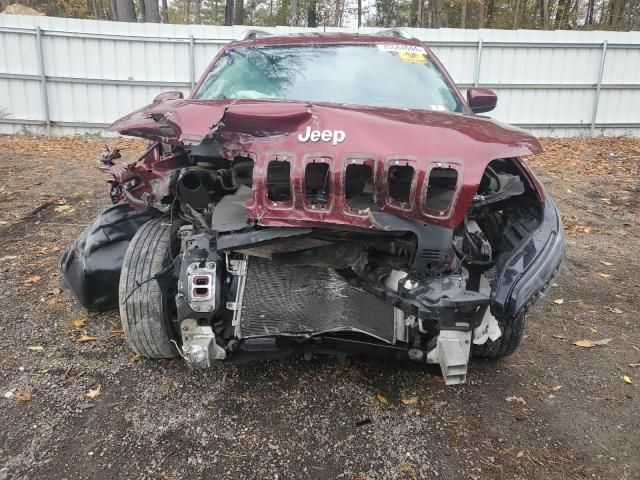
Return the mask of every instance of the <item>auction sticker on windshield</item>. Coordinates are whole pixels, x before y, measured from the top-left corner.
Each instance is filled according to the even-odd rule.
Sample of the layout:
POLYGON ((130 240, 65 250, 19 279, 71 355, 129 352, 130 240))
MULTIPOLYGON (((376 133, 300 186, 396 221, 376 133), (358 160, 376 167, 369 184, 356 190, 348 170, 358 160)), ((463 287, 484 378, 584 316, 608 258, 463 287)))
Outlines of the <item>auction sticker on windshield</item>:
POLYGON ((403 61, 411 63, 427 63, 426 50, 423 48, 418 46, 410 45, 386 44, 378 44, 377 46, 379 50, 396 54, 403 61))

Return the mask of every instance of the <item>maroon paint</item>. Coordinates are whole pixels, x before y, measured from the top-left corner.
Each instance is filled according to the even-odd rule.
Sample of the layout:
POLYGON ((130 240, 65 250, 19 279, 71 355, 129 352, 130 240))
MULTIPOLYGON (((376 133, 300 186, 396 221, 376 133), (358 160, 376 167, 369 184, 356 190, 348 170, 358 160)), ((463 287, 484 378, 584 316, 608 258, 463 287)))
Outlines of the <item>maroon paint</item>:
MULTIPOLYGON (((344 197, 344 181, 346 166, 350 163, 363 161, 373 167, 375 178, 374 202, 380 210, 421 222, 453 228, 462 222, 476 192, 486 166, 494 159, 515 157, 540 153, 542 149, 536 138, 521 130, 476 115, 430 111, 282 101, 166 99, 158 101, 115 122, 110 129, 120 133, 178 145, 200 144, 205 139, 221 145, 225 158, 231 159, 240 154, 254 159, 253 198, 247 202, 249 218, 265 226, 320 226, 330 224, 375 228, 365 211, 359 212, 349 208, 344 197), (446 212, 429 212, 424 209, 428 176, 431 169, 442 165, 457 169, 459 177, 453 205, 446 212), (305 165, 313 161, 324 161, 330 165, 330 202, 324 207, 307 205, 304 201, 303 182, 305 165), (268 199, 266 182, 268 162, 277 159, 291 161, 292 202, 274 203, 268 199), (389 198, 386 176, 389 167, 395 164, 410 164, 415 170, 409 205, 401 205, 389 198), (298 138, 309 127, 313 130, 343 130, 347 136, 337 145, 324 141, 302 143, 298 138)), ((314 43, 377 43, 386 42, 415 44, 420 42, 382 37, 333 35, 328 37, 306 36, 265 38, 237 43, 232 46, 314 43)), ((140 178, 140 186, 131 190, 136 195, 150 191, 147 182, 178 166, 174 157, 159 158, 156 151, 134 170, 140 178)), ((194 91, 199 88, 205 73, 194 91)))
POLYGON ((491 111, 497 106, 497 95, 491 89, 479 88, 474 87, 467 90, 467 102, 469 106, 474 113, 482 113, 491 111))

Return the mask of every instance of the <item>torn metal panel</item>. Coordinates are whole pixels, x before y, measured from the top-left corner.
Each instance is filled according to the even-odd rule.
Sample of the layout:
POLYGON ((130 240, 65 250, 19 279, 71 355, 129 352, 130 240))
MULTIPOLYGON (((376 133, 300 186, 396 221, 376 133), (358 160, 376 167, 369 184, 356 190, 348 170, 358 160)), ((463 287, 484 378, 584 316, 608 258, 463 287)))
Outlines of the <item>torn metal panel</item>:
MULTIPOLYGON (((238 156, 247 156, 254 160, 253 198, 247 202, 247 216, 262 225, 288 227, 330 224, 375 228, 366 212, 353 211, 345 198, 345 163, 353 159, 370 160, 374 171, 373 204, 370 208, 410 219, 451 228, 459 225, 473 200, 486 167, 491 160, 540 153, 541 147, 537 140, 525 132, 482 117, 444 112, 286 102, 271 102, 212 100, 168 100, 157 102, 114 123, 110 128, 117 132, 180 145, 189 153, 189 145, 210 142, 221 156, 230 160, 238 156), (453 204, 446 212, 432 212, 425 208, 428 171, 437 168, 457 168, 459 174, 453 204), (291 202, 279 202, 269 199, 266 177, 268 164, 276 159, 291 163, 291 202), (392 165, 409 165, 415 173, 407 204, 399 204, 390 197, 387 175, 392 165), (312 163, 328 164, 326 199, 321 202, 310 197, 303 180, 312 163), (332 133, 338 130, 344 133, 339 144, 332 133), (312 130, 318 134, 308 140, 312 130)), ((173 158, 165 155, 126 170, 124 179, 139 176, 142 181, 153 175, 164 175, 173 158)))

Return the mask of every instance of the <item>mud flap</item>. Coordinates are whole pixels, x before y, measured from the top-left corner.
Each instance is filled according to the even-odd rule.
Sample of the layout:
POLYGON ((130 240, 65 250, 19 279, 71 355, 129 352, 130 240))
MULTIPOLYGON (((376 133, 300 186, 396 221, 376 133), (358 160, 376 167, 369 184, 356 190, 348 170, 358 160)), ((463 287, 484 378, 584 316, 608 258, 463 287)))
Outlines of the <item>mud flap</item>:
POLYGON ((61 281, 62 287, 70 290, 80 304, 89 310, 106 311, 118 308, 118 289, 120 272, 124 256, 129 243, 139 228, 145 223, 161 213, 151 209, 140 211, 133 210, 128 204, 117 204, 103 211, 62 253, 59 264, 62 275, 61 281))

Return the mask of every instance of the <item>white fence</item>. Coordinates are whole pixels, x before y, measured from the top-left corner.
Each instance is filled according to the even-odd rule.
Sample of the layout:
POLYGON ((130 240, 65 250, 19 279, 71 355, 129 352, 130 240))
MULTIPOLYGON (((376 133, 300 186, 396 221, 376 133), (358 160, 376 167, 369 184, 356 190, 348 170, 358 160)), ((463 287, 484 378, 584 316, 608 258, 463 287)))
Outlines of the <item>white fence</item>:
MULTIPOLYGON (((225 43, 242 36, 247 27, 228 27, 122 23, 46 17, 4 15, 0 16, 0 133, 26 132, 58 134, 95 133, 121 116, 148 103, 160 92, 177 89, 187 93, 213 57, 225 43)), ((498 108, 490 114, 498 119, 544 135, 578 135, 601 134, 640 135, 640 33, 505 30, 407 29, 408 33, 426 42, 445 64, 460 88, 476 85, 493 88, 499 95, 498 108)), ((269 30, 282 33, 310 30, 301 28, 277 27, 269 30)), ((360 33, 369 33, 377 29, 363 28, 360 33)), ((332 28, 328 31, 353 31, 332 28)))

